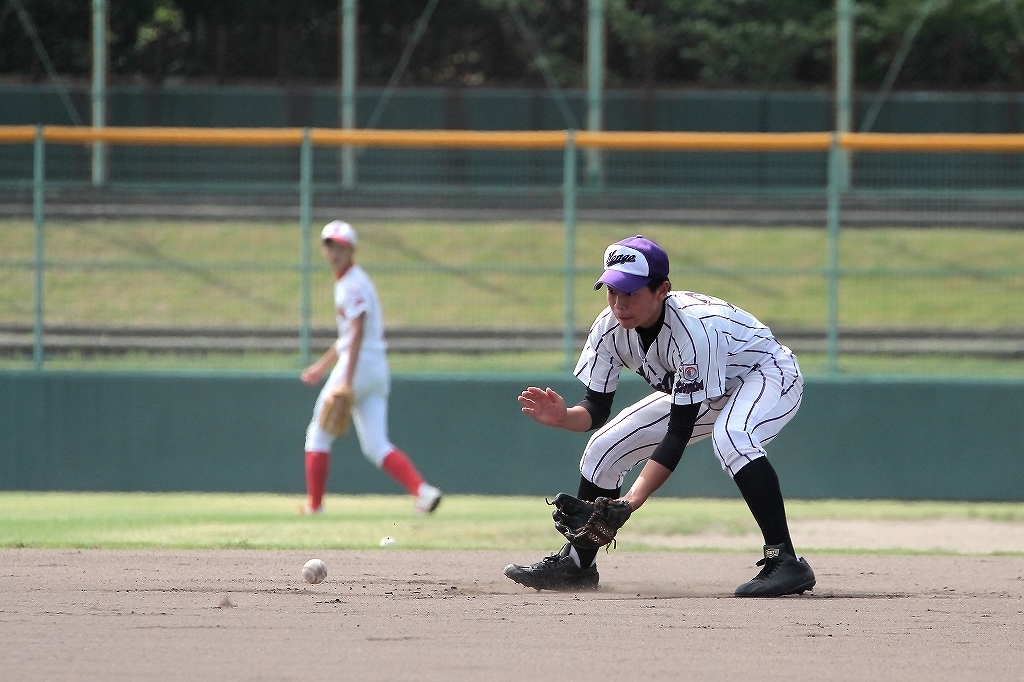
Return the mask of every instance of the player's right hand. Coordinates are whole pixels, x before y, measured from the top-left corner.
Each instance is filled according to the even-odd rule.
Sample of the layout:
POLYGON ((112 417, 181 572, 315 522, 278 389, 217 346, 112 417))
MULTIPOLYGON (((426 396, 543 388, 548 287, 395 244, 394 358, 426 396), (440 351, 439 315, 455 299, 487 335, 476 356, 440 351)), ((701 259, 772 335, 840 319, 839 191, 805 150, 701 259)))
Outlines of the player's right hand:
POLYGON ((522 407, 522 412, 542 424, 550 426, 561 426, 565 420, 567 409, 564 399, 551 388, 542 389, 535 387, 530 387, 522 392, 518 399, 522 407))

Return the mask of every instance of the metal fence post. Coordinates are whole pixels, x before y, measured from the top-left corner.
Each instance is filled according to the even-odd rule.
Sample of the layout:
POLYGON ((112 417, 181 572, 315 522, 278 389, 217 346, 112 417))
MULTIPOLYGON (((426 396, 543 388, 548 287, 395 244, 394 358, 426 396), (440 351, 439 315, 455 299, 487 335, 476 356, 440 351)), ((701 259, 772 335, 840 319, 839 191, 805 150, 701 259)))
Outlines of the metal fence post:
MULTIPOLYGON (((356 127, 356 90, 355 86, 356 76, 356 0, 341 0, 340 43, 341 61, 339 70, 341 85, 340 89, 339 116, 340 127, 345 131, 356 127)), ((352 145, 346 144, 340 149, 341 183, 347 190, 355 186, 355 150, 352 145)))
POLYGON ((845 161, 843 150, 839 147, 839 133, 833 132, 828 158, 827 203, 827 223, 826 227, 827 249, 826 275, 827 279, 827 327, 826 350, 826 367, 829 374, 838 373, 838 299, 839 277, 839 246, 842 187, 845 181, 844 165, 845 161))
MULTIPOLYGON (((108 49, 107 13, 107 0, 93 0, 92 23, 92 112, 91 123, 93 129, 103 129, 106 124, 106 81, 108 49)), ((105 185, 107 180, 106 151, 104 143, 97 141, 92 144, 92 185, 98 187, 105 185)))
POLYGON ((312 191, 312 147, 309 128, 303 128, 300 152, 300 179, 299 183, 301 250, 301 271, 300 354, 303 366, 309 366, 311 358, 310 346, 311 330, 311 252, 310 242, 312 191))
POLYGON ((576 192, 576 150, 574 136, 574 131, 570 129, 566 133, 564 161, 563 196, 563 221, 565 244, 564 264, 565 278, 565 311, 563 335, 564 362, 568 368, 572 368, 576 351, 575 346, 575 245, 576 219, 575 214, 576 192))
POLYGON ((35 129, 34 148, 33 181, 34 264, 34 286, 33 365, 36 370, 42 370, 44 362, 44 346, 43 342, 44 326, 43 288, 44 284, 44 194, 45 172, 44 165, 45 155, 43 125, 37 125, 35 129))
MULTIPOLYGON (((853 39, 854 18, 853 13, 853 0, 837 0, 836 7, 835 40, 836 68, 835 83, 836 81, 835 100, 836 115, 834 130, 841 134, 852 131, 853 107, 854 54, 853 39)), ((848 189, 849 177, 848 170, 850 161, 845 149, 838 148, 839 159, 843 172, 838 179, 840 191, 848 189)))
MULTIPOLYGON (((605 0, 588 0, 587 72, 587 127, 589 131, 596 132, 603 129, 603 98, 605 70, 605 0)), ((596 148, 589 148, 587 152, 587 175, 588 183, 591 188, 603 185, 604 175, 602 152, 596 148)))

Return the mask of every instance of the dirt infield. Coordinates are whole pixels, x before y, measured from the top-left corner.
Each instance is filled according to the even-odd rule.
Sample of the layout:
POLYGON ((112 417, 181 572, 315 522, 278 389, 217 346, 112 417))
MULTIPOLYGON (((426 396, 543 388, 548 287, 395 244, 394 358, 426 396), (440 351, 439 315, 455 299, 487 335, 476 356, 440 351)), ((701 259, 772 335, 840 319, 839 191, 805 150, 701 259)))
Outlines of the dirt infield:
POLYGON ((507 562, 532 562, 540 556, 518 552, 328 551, 318 553, 330 570, 326 583, 307 587, 298 574, 309 553, 288 551, 138 551, 10 549, 0 551, 0 678, 7 680, 177 679, 258 680, 442 680, 446 682, 543 679, 718 680, 782 676, 805 680, 1016 680, 1024 660, 1024 556, 925 556, 808 554, 819 581, 814 593, 772 600, 746 600, 730 597, 733 588, 755 573, 753 552, 613 552, 599 557, 601 589, 583 594, 541 593, 511 584, 500 571, 507 562))

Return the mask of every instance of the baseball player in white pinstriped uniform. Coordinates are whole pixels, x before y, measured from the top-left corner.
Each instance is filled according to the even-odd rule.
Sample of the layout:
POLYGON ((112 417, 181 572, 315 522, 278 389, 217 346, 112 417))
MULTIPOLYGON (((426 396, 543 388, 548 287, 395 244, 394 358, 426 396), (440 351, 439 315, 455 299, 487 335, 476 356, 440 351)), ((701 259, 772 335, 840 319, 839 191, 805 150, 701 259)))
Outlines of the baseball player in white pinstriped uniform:
MULTIPOLYGON (((714 452, 740 490, 765 538, 763 570, 753 579, 736 589, 736 596, 777 596, 802 592, 815 586, 814 573, 793 548, 777 476, 763 448, 797 412, 803 394, 803 382, 795 356, 754 316, 722 300, 694 292, 670 291, 668 255, 654 242, 639 235, 610 245, 605 254, 605 271, 594 287, 606 286, 609 306, 595 320, 574 373, 586 387, 586 396, 577 406, 567 407, 563 398, 551 389, 529 388, 519 397, 523 412, 541 423, 574 431, 597 429, 586 446, 580 463, 581 477, 578 498, 591 501, 600 496, 619 499, 625 474, 646 459, 645 466, 629 491, 621 496, 635 511, 665 482, 677 465, 687 444, 711 436, 714 452), (639 374, 656 392, 626 408, 609 421, 612 401, 623 367, 639 374)), ((560 552, 530 566, 510 565, 504 571, 513 580, 538 589, 576 589, 597 587, 596 550, 566 544, 560 552)))
POLYGON ((335 273, 334 300, 339 338, 318 360, 303 371, 300 377, 304 383, 315 386, 330 369, 327 380, 319 395, 306 433, 305 450, 307 502, 301 511, 305 513, 320 513, 329 469, 331 447, 335 438, 321 427, 319 419, 325 398, 338 386, 348 386, 354 394, 352 419, 364 456, 373 464, 387 473, 415 497, 415 510, 420 513, 431 513, 437 508, 442 495, 440 490, 426 483, 408 456, 390 441, 388 435, 388 400, 390 389, 390 374, 386 354, 382 310, 376 290, 368 274, 353 261, 358 236, 348 223, 334 220, 323 228, 321 236, 322 251, 335 273))

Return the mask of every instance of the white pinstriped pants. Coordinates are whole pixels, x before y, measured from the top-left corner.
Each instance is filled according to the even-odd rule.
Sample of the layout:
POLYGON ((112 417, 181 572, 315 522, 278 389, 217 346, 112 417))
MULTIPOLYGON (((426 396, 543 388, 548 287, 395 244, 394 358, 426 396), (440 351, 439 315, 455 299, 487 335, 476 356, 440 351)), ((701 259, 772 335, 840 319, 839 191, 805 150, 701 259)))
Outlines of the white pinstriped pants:
MULTIPOLYGON (((732 477, 747 463, 766 454, 763 446, 776 437, 783 427, 797 412, 803 395, 803 381, 795 356, 787 353, 771 358, 742 377, 727 383, 725 396, 703 401, 689 444, 712 436, 713 449, 724 470, 732 477)), ((650 457, 667 432, 672 399, 668 394, 655 393, 625 408, 592 436, 585 449, 580 464, 581 474, 597 486, 607 489, 619 489, 625 476, 632 468, 650 457)))

